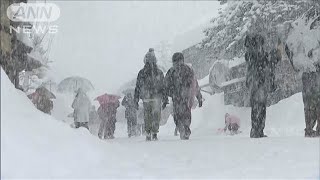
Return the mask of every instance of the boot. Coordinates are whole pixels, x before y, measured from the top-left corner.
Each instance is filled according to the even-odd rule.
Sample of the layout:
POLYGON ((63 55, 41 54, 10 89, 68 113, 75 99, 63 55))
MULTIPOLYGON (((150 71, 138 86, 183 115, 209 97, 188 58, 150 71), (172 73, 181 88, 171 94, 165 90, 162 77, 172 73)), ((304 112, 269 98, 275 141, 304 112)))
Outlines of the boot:
POLYGON ((75 128, 79 128, 80 127, 80 123, 79 122, 75 122, 74 125, 75 128))
POLYGON ((183 140, 189 140, 189 136, 184 136, 180 139, 183 140))
POLYGON ((317 137, 317 132, 313 130, 306 130, 305 133, 305 137, 317 137))
POLYGON ((261 132, 260 133, 260 137, 263 138, 268 136, 266 135, 265 135, 263 131, 261 132))
POLYGON ((261 138, 261 136, 256 130, 252 129, 251 128, 250 134, 250 138, 261 138))
POLYGON ((87 121, 86 123, 83 124, 83 128, 84 127, 89 130, 89 126, 87 121))
POLYGON ((157 135, 158 134, 153 134, 152 136, 152 140, 155 141, 157 141, 158 140, 157 135))
POLYGON ((268 137, 267 135, 263 134, 260 136, 261 138, 268 137))
POLYGON ((146 141, 151 141, 151 134, 148 133, 146 136, 146 141))
POLYGON ((189 140, 189 136, 184 133, 181 133, 180 135, 180 139, 183 140, 189 140))

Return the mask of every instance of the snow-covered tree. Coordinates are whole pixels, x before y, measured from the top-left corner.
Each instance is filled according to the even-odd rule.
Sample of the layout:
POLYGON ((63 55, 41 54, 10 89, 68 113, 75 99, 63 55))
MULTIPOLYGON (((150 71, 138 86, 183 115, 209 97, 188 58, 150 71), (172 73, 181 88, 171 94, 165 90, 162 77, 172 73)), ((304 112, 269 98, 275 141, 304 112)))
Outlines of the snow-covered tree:
POLYGON ((49 68, 49 64, 52 62, 49 59, 49 55, 53 38, 53 35, 49 34, 48 31, 41 33, 33 31, 30 35, 29 39, 32 43, 33 50, 28 54, 29 62, 26 67, 24 71, 20 73, 20 80, 22 88, 27 92, 30 91, 34 91, 37 87, 41 86, 45 86, 49 89, 52 83, 53 83, 52 80, 47 78, 46 74, 49 68))
MULTIPOLYGON (((320 8, 319 1, 300 0, 294 1, 289 0, 283 1, 269 0, 271 1, 258 0, 253 1, 227 1, 226 7, 221 11, 219 16, 211 20, 211 27, 207 28, 204 32, 206 36, 200 44, 202 48, 209 48, 213 57, 224 59, 230 59, 243 56, 244 52, 244 43, 245 35, 249 33, 258 33, 267 38, 266 46, 266 50, 269 51, 276 46, 277 40, 285 41, 290 30, 292 28, 291 23, 312 7, 316 8, 320 8)), ((225 0, 220 2, 225 4, 225 0)))
POLYGON ((294 65, 295 69, 303 71, 315 71, 316 69, 315 65, 318 64, 320 67, 320 9, 313 7, 307 11, 304 15, 292 23, 292 29, 288 36, 287 43, 288 47, 287 52, 289 55, 293 65, 294 65))

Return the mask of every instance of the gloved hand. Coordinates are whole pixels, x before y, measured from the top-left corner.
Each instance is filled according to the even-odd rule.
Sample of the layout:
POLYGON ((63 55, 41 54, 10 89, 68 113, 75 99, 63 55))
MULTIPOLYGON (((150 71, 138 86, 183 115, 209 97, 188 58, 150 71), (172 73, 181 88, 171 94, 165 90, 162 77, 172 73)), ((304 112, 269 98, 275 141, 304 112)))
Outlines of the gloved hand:
POLYGON ((203 101, 202 99, 200 100, 199 100, 198 104, 199 102, 199 107, 202 107, 203 101))
POLYGON ((167 104, 169 103, 165 102, 162 104, 162 110, 164 110, 165 109, 167 104))

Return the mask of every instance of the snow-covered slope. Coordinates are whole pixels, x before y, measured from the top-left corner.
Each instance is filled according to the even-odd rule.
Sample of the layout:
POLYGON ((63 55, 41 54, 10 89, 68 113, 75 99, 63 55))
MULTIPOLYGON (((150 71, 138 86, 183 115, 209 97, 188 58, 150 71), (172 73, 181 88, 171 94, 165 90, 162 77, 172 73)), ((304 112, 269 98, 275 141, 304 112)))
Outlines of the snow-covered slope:
POLYGON ((250 109, 241 109, 223 105, 222 95, 204 96, 206 100, 202 109, 197 109, 193 111, 192 135, 190 141, 180 141, 178 137, 173 137, 174 125, 171 118, 166 125, 161 127, 158 142, 145 142, 143 137, 128 139, 125 135, 125 129, 121 126, 117 129, 116 139, 108 141, 100 141, 84 129, 73 129, 66 124, 36 110, 24 94, 14 88, 3 71, 1 71, 1 178, 212 178, 299 178, 319 179, 319 139, 303 138, 303 131, 304 122, 302 110, 301 95, 298 94, 268 109, 266 133, 271 137, 262 139, 248 139, 250 109), (236 136, 230 136, 218 135, 216 129, 223 126, 223 117, 225 112, 231 112, 241 117, 243 134, 236 136))
POLYGON ((78 169, 88 169, 87 164, 77 162, 81 156, 82 161, 86 161, 90 162, 94 156, 98 155, 104 151, 95 149, 98 140, 89 134, 86 130, 80 129, 76 132, 67 125, 61 121, 57 121, 50 116, 38 111, 24 93, 15 89, 1 68, 1 160, 1 178, 26 178, 49 177, 65 177, 76 172, 78 169))

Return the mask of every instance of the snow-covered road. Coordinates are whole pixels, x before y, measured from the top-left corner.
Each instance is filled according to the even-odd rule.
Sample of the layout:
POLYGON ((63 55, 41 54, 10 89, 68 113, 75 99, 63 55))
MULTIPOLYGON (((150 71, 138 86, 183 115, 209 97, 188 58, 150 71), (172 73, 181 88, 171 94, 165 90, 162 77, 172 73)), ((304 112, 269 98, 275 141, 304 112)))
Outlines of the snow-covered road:
POLYGON ((136 178, 208 178, 212 179, 231 178, 291 178, 300 179, 304 178, 319 179, 319 138, 303 138, 304 121, 301 106, 301 94, 296 95, 268 109, 266 133, 271 137, 260 139, 251 139, 247 137, 250 128, 249 117, 250 110, 245 108, 221 107, 221 96, 217 95, 206 97, 204 108, 195 110, 193 114, 192 135, 190 141, 182 141, 177 137, 173 136, 174 126, 171 117, 166 125, 160 128, 159 141, 155 142, 145 142, 143 137, 139 137, 128 139, 125 133, 125 124, 117 123, 116 140, 103 141, 92 135, 86 129, 73 129, 67 124, 42 113, 36 110, 24 94, 14 89, 4 72, 1 69, 1 178, 136 178), (223 116, 226 111, 236 114, 243 120, 241 129, 243 133, 236 136, 217 135, 216 129, 223 125, 223 116))

